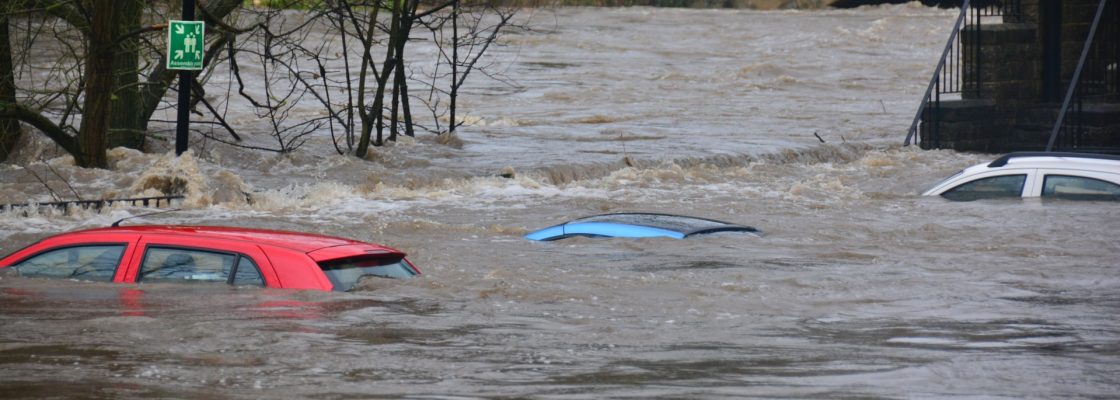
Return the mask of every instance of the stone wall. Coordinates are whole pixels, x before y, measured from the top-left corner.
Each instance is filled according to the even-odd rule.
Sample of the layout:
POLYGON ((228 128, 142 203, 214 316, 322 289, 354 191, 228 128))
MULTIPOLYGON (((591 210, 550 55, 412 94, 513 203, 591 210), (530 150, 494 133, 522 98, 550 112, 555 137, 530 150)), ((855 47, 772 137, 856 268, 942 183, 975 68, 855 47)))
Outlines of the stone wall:
POLYGON ((970 151, 993 152, 993 132, 1007 131, 1010 127, 1008 118, 993 118, 997 114, 995 101, 984 99, 971 99, 973 100, 943 101, 939 105, 931 104, 923 112, 920 130, 922 149, 930 149, 947 148, 970 151))
POLYGON ((994 99, 1005 108, 1018 106, 1025 102, 1034 102, 1039 98, 1041 87, 1039 77, 1041 73, 1041 49, 1037 42, 1037 29, 1035 24, 1027 23, 981 24, 979 31, 973 30, 967 31, 962 37, 963 49, 975 48, 978 34, 980 37, 978 53, 965 52, 962 57, 965 66, 963 80, 967 86, 961 97, 973 99, 981 98, 994 99), (974 76, 975 66, 977 62, 981 63, 979 76, 974 76))

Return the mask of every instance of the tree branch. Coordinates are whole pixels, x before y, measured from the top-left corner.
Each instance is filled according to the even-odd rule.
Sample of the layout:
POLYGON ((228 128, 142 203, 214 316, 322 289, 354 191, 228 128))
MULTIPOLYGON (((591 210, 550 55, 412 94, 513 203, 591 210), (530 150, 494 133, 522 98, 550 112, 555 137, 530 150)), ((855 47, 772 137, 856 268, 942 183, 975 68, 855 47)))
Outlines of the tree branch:
POLYGON ((13 118, 33 126, 41 131, 71 155, 78 157, 82 154, 76 137, 68 135, 62 128, 39 113, 20 104, 10 104, 0 103, 0 117, 13 118))

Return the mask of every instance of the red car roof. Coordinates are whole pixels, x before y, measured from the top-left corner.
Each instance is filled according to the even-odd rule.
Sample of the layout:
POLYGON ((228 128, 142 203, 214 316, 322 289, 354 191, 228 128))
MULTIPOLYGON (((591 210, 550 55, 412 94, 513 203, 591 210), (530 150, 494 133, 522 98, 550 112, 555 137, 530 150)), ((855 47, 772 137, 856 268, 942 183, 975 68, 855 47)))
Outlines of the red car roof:
POLYGON ((314 234, 274 230, 213 226, 191 226, 141 225, 135 226, 109 227, 70 232, 63 235, 105 234, 110 233, 179 235, 183 236, 245 241, 260 244, 287 248, 305 253, 324 248, 348 245, 358 245, 373 246, 391 253, 397 253, 397 250, 369 243, 343 238, 314 234))

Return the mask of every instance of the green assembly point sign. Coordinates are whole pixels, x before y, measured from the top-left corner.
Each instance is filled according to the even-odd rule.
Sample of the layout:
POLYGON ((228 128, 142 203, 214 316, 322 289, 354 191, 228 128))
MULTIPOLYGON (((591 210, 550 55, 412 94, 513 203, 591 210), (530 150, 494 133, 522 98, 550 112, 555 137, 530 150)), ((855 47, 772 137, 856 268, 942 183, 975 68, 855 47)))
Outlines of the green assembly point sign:
POLYGON ((166 67, 170 70, 201 70, 203 66, 203 51, 205 24, 203 21, 182 21, 170 20, 168 26, 168 46, 166 67))

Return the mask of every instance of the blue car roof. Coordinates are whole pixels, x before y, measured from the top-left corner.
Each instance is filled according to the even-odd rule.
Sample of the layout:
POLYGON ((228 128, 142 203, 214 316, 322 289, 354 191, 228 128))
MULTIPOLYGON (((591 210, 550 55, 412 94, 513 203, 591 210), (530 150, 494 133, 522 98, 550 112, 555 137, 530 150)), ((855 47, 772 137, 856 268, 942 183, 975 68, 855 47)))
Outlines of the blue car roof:
POLYGON ((574 236, 601 237, 626 237, 630 238, 653 237, 667 237, 680 239, 695 235, 723 232, 732 232, 759 233, 757 229, 748 226, 738 225, 716 220, 679 215, 650 213, 614 213, 584 217, 529 233, 524 237, 531 240, 547 241, 562 239, 574 236))

